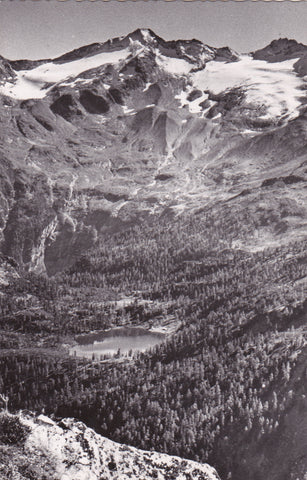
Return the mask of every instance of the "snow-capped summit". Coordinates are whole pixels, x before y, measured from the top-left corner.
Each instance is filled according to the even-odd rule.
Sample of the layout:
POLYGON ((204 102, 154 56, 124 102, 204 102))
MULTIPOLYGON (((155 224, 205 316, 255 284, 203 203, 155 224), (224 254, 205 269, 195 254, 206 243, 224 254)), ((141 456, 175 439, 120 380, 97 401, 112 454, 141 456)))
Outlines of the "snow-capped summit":
MULTIPOLYGON (((138 219, 142 216, 161 214, 168 208, 177 215, 236 198, 244 188, 259 188, 268 179, 295 174, 297 178, 304 177, 303 165, 306 153, 303 148, 306 135, 306 47, 292 40, 277 40, 261 51, 250 54, 238 54, 227 47, 215 48, 194 39, 166 41, 148 29, 138 29, 128 35, 79 48, 54 59, 34 61, 24 60, 11 62, 0 57, 0 106, 3 125, 1 142, 4 159, 0 168, 10 187, 4 186, 0 192, 3 253, 31 269, 54 273, 70 264, 76 252, 89 248, 104 228, 113 228, 114 224, 138 219), (27 209, 30 234, 26 234, 27 244, 19 241, 23 234, 15 235, 16 228, 25 228, 26 222, 18 222, 33 191, 26 186, 33 181, 39 203, 35 208, 27 209), (34 216, 40 227, 32 228, 34 216), (21 208, 11 206, 20 200, 21 208)), ((289 223, 301 235, 303 192, 289 192, 289 201, 297 203, 289 223)), ((276 209, 283 199, 278 197, 276 209)))
MULTIPOLYGON (((0 94, 20 100, 32 98, 43 98, 52 92, 55 86, 81 87, 97 81, 102 74, 105 67, 110 66, 127 77, 134 76, 134 71, 142 71, 145 76, 155 69, 170 75, 181 76, 194 85, 195 89, 216 95, 240 87, 245 97, 245 103, 259 109, 259 120, 294 118, 298 115, 301 103, 299 99, 304 84, 294 70, 294 65, 299 59, 299 54, 307 49, 293 40, 281 39, 271 43, 268 47, 249 56, 240 56, 228 48, 217 49, 207 46, 196 40, 165 41, 148 29, 139 29, 124 37, 119 38, 100 44, 93 44, 87 47, 83 47, 53 60, 41 61, 19 70, 21 64, 17 62, 10 63, 6 61, 6 73, 0 86, 0 94), (14 70, 12 65, 19 68, 14 70)), ((201 95, 200 100, 191 106, 191 112, 202 111, 199 106, 209 96, 201 95)))
POLYGON ((133 58, 151 53, 155 59, 156 65, 165 69, 168 73, 181 75, 188 74, 195 69, 203 68, 207 62, 215 58, 232 60, 237 58, 235 53, 226 49, 213 49, 196 40, 165 41, 149 29, 138 29, 123 37, 115 38, 103 43, 96 43, 79 48, 53 59, 31 61, 25 60, 10 61, 3 59, 6 65, 6 71, 1 73, 0 94, 21 100, 32 98, 44 98, 53 86, 68 80, 73 81, 79 78, 81 74, 108 65, 112 65, 116 68, 120 69, 124 63, 129 63, 133 58))

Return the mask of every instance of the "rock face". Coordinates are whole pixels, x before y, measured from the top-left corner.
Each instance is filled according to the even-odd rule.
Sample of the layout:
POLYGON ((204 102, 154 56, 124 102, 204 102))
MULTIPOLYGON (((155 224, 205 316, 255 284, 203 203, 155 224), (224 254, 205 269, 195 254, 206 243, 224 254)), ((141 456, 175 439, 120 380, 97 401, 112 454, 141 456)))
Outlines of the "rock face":
MULTIPOLYGON (((56 423, 41 414, 38 418, 21 416, 21 422, 30 428, 30 433, 25 443, 23 452, 14 450, 14 456, 10 456, 9 448, 5 451, 7 466, 18 475, 19 480, 27 478, 54 480, 129 480, 154 479, 163 480, 174 478, 181 480, 218 480, 219 477, 215 469, 206 464, 200 464, 196 462, 154 452, 143 451, 113 442, 97 434, 82 423, 69 418, 56 423), (24 476, 19 473, 26 470, 21 466, 27 461, 27 473, 32 472, 33 477, 24 476)), ((0 462, 0 478, 4 480, 1 476, 1 459, 0 462)))
MULTIPOLYGON (((84 251, 93 246, 99 236, 166 211, 176 215, 240 198, 244 208, 253 210, 255 193, 262 188, 263 182, 294 175, 302 180, 294 184, 285 183, 279 189, 274 182, 265 193, 280 217, 283 201, 292 205, 283 216, 284 225, 291 225, 291 234, 301 235, 306 216, 302 185, 307 173, 305 168, 307 139, 306 116, 306 47, 292 40, 283 39, 272 42, 268 47, 250 55, 239 55, 227 47, 219 49, 207 46, 196 40, 166 42, 149 30, 139 29, 127 36, 83 47, 52 60, 29 61, 25 60, 11 62, 0 56, 0 111, 2 122, 0 137, 0 236, 2 253, 16 260, 21 268, 53 274, 71 264, 84 251), (251 193, 237 197, 247 189, 251 193)), ((273 241, 279 230, 274 226, 265 234, 273 241)), ((287 227, 282 236, 287 237, 287 227)))

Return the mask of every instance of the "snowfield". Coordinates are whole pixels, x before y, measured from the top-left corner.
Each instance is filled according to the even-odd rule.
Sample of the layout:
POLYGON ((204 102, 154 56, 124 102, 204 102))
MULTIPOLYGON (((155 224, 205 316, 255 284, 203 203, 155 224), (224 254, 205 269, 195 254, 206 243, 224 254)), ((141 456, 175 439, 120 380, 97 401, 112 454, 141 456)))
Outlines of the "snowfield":
POLYGON ((156 51, 156 61, 158 65, 166 71, 171 74, 178 75, 188 74, 192 69, 194 65, 182 59, 178 58, 168 57, 164 55, 161 55, 158 49, 156 51))
POLYGON ((53 84, 59 83, 72 77, 76 77, 82 73, 91 69, 107 64, 114 64, 126 58, 130 53, 129 49, 125 49, 120 51, 110 52, 106 52, 61 64, 57 64, 50 62, 41 65, 31 70, 23 70, 16 72, 17 78, 14 83, 8 82, 0 87, 0 93, 20 100, 32 98, 43 98, 49 89, 44 88, 46 84, 52 83, 53 84))
MULTIPOLYGON (((157 47, 155 51, 157 65, 172 75, 187 75, 193 84, 189 91, 183 92, 176 97, 181 101, 181 106, 187 105, 191 113, 204 116, 203 108, 199 105, 208 98, 208 91, 217 94, 239 87, 245 92, 245 99, 247 104, 251 104, 259 110, 258 118, 262 120, 273 118, 286 118, 290 120, 299 116, 300 98, 303 94, 304 79, 300 78, 293 69, 293 65, 298 59, 293 59, 282 62, 270 63, 259 60, 255 60, 249 55, 242 55, 238 61, 230 62, 208 61, 204 69, 200 71, 192 73, 193 64, 183 59, 164 56, 157 47), (202 96, 192 101, 187 101, 188 93, 194 89, 202 90, 202 96)), ((132 42, 129 48, 113 52, 106 52, 61 64, 50 62, 43 64, 32 70, 23 70, 16 73, 16 78, 0 86, 0 93, 21 100, 32 98, 43 98, 55 84, 74 86, 78 84, 86 83, 91 80, 77 78, 81 73, 106 64, 115 64, 126 59, 132 54, 140 56, 145 48, 137 41, 132 42), (132 43, 135 48, 133 53, 131 47, 132 43)), ((147 83, 144 89, 145 92, 151 84, 147 83)))
POLYGON ((265 114, 259 118, 265 119, 272 117, 286 116, 290 119, 297 117, 299 113, 299 108, 301 104, 299 98, 303 93, 302 89, 304 82, 293 70, 293 65, 298 59, 293 59, 282 62, 270 63, 259 60, 254 60, 250 55, 242 55, 240 61, 228 63, 223 63, 215 61, 208 62, 204 70, 197 72, 193 75, 193 81, 196 88, 203 90, 208 90, 215 94, 219 94, 225 91, 230 90, 236 87, 240 87, 245 90, 247 102, 259 105, 259 107, 264 106, 266 110, 265 114))

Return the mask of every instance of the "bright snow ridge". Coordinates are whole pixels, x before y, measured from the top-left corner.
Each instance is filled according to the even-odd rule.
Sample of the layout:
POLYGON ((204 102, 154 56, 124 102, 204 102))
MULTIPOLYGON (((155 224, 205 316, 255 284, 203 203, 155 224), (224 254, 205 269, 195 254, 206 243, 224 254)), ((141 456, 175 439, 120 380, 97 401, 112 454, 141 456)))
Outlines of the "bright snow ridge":
POLYGON ((114 64, 126 58, 130 53, 128 49, 111 52, 105 52, 89 57, 84 58, 61 64, 57 64, 50 62, 43 64, 32 70, 23 70, 16 72, 17 78, 13 83, 8 82, 0 87, 0 93, 18 99, 23 100, 31 98, 43 98, 46 94, 48 90, 43 88, 46 84, 50 83, 55 84, 79 75, 84 72, 105 64, 114 64))

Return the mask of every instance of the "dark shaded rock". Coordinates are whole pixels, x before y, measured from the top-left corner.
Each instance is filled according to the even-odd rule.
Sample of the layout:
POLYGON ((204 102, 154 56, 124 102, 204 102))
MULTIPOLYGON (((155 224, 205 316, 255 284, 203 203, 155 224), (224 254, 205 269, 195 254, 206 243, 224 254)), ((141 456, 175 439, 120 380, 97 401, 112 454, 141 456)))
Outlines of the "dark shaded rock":
POLYGON ((173 175, 165 174, 160 174, 156 176, 155 175, 155 180, 164 181, 166 181, 174 178, 174 176, 173 175))
POLYGON ((223 61, 231 62, 238 61, 239 57, 237 53, 228 47, 222 47, 217 49, 216 48, 216 53, 215 60, 218 61, 223 61))
POLYGON ((297 183, 304 181, 305 180, 301 177, 294 175, 288 175, 290 176, 275 178, 269 178, 263 181, 261 186, 264 187, 281 184, 281 183, 289 185, 297 183))
POLYGON ((57 114, 61 116, 66 120, 69 120, 74 114, 78 114, 82 113, 78 110, 77 105, 72 95, 68 94, 65 94, 60 97, 54 102, 52 104, 50 107, 53 113, 57 114))
POLYGON ((112 101, 120 105, 122 105, 124 104, 123 95, 121 91, 116 88, 110 88, 108 92, 108 98, 112 101))
POLYGON ((294 69, 300 76, 304 76, 307 75, 307 53, 294 64, 294 69))
POLYGON ((88 113, 95 114, 104 114, 108 112, 110 108, 108 102, 101 96, 97 95, 93 93, 89 90, 85 90, 81 92, 80 97, 80 102, 85 109, 86 109, 88 113))
POLYGON ((194 90, 188 95, 187 100, 191 102, 192 101, 193 101, 198 98, 202 96, 202 92, 199 90, 194 90))

